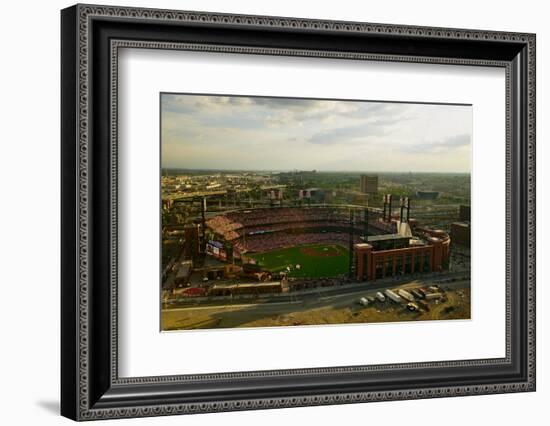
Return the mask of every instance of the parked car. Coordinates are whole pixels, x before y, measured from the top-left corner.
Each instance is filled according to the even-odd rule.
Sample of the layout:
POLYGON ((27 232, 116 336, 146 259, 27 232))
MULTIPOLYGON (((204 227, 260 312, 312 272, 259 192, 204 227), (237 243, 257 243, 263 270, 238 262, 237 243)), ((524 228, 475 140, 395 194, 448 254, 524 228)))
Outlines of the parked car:
POLYGON ((404 289, 399 289, 397 292, 401 297, 410 302, 414 302, 415 300, 415 299, 411 293, 404 289))
POLYGON ((410 302, 407 305, 407 309, 412 312, 416 312, 419 310, 419 306, 416 303, 410 302))
POLYGON ((427 294, 426 295, 426 300, 438 300, 442 298, 442 294, 440 293, 429 293, 427 294))
POLYGON ((423 299, 424 297, 424 296, 419 290, 415 289, 410 292, 418 299, 423 299))
POLYGON ((363 306, 367 306, 369 303, 369 302, 366 297, 361 297, 358 302, 359 302, 359 304, 363 306))

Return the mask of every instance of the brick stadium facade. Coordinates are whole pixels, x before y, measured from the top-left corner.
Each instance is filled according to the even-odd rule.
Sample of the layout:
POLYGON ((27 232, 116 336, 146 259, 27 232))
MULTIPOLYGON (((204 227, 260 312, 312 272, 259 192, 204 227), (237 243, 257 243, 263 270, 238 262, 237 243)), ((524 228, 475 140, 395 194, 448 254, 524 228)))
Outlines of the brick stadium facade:
POLYGON ((450 255, 450 237, 442 231, 425 229, 423 230, 427 237, 422 244, 412 244, 407 247, 385 250, 375 250, 374 246, 368 243, 360 243, 354 245, 356 280, 361 281, 374 280, 396 275, 418 273, 439 272, 447 269, 450 255))

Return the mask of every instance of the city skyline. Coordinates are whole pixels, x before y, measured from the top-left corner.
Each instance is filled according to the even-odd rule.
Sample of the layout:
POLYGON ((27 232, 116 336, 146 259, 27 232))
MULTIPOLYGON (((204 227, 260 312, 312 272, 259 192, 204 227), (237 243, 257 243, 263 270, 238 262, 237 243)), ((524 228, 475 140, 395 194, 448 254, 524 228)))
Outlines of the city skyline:
POLYGON ((470 174, 470 172, 449 172, 443 171, 439 172, 421 171, 405 171, 401 170, 397 171, 389 170, 390 171, 368 170, 312 170, 292 169, 288 170, 284 169, 258 169, 250 168, 242 169, 238 168, 234 169, 224 168, 225 169, 217 168, 199 168, 177 167, 162 167, 161 170, 178 171, 205 172, 219 172, 223 173, 234 172, 250 172, 273 173, 311 172, 313 171, 317 173, 336 173, 359 174, 402 174, 406 173, 427 174, 448 174, 453 175, 470 174))
POLYGON ((365 172, 470 173, 472 118, 472 107, 468 105, 452 105, 304 99, 178 94, 161 94, 162 169, 249 171, 272 171, 317 170, 321 172, 365 172))

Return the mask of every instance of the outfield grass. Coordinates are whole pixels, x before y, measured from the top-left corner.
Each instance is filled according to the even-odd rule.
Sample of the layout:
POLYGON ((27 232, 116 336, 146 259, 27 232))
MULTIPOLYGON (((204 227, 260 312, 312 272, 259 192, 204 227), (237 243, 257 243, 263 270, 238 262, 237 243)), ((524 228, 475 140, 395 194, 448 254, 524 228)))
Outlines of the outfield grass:
POLYGON ((259 263, 261 267, 272 272, 279 272, 285 270, 287 266, 291 266, 290 277, 305 277, 309 278, 326 277, 330 277, 348 273, 349 263, 349 251, 345 248, 339 245, 333 244, 316 244, 314 245, 301 245, 299 246, 250 255, 253 258, 259 263), (295 267, 298 264, 300 265, 300 270, 295 267))

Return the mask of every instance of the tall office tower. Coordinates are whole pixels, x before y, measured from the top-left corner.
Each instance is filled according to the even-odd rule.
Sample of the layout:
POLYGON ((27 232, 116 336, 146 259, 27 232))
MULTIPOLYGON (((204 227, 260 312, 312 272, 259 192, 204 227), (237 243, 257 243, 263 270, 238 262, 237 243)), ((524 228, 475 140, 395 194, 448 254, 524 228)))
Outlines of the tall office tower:
POLYGON ((376 175, 361 175, 360 178, 360 192, 367 194, 370 193, 377 193, 378 191, 378 176, 376 175))

